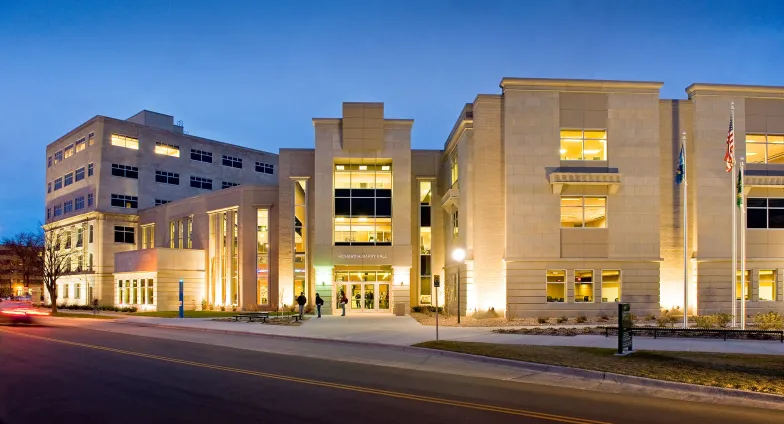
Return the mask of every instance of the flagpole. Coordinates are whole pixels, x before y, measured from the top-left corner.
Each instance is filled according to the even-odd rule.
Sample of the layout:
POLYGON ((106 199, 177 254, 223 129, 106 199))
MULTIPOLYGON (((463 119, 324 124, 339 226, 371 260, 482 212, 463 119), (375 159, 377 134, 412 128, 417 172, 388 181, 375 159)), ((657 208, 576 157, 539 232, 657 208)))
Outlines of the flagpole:
MULTIPOLYGON (((746 230, 746 221, 745 217, 746 213, 745 195, 743 191, 745 183, 745 161, 742 157, 739 164, 740 180, 741 184, 740 189, 740 203, 741 225, 741 231, 740 235, 741 241, 741 285, 741 310, 740 315, 741 329, 745 331, 746 319, 746 244, 745 240, 746 230)), ((751 275, 749 275, 749 279, 751 279, 751 275)))
MULTIPOLYGON (((736 214, 737 192, 736 169, 734 161, 734 148, 731 153, 732 165, 731 171, 732 185, 732 271, 731 284, 732 306, 731 310, 732 316, 732 328, 736 327, 737 309, 737 295, 736 291, 737 281, 737 219, 736 214)), ((734 126, 734 112, 735 114, 734 102, 731 102, 731 121, 734 126)))
POLYGON ((688 276, 688 198, 688 178, 686 162, 686 133, 684 130, 682 137, 683 167, 682 171, 683 183, 683 228, 684 272, 684 328, 688 328, 688 285, 689 281, 688 276))

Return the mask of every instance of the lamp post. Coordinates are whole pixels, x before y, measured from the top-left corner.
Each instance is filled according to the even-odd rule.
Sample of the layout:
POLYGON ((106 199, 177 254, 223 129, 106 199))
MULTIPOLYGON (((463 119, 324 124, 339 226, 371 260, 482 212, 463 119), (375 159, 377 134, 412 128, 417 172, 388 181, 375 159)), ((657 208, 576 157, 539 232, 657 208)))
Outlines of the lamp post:
POLYGON ((452 253, 452 257, 457 263, 457 319, 458 325, 460 322, 460 315, 461 311, 460 298, 460 266, 461 262, 465 259, 466 253, 464 249, 460 248, 456 248, 452 253))

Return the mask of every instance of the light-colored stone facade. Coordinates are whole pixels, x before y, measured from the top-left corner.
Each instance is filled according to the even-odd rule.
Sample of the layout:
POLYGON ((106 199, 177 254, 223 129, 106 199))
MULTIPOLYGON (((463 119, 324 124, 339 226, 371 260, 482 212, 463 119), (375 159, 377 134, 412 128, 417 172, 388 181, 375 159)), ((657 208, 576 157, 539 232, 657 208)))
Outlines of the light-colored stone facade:
MULTIPOLYGON (((675 182, 682 137, 686 135, 687 157, 690 314, 731 311, 731 175, 723 169, 731 102, 735 105, 736 158, 746 157, 746 134, 784 135, 784 88, 694 84, 687 89, 688 100, 659 99, 661 83, 504 78, 500 94, 481 94, 464 106, 442 150, 411 150, 412 120, 386 118, 383 103, 344 103, 341 118, 314 118, 314 149, 281 149, 278 155, 189 136, 168 116, 145 111, 125 121, 96 117, 47 147, 47 157, 93 132, 93 144, 47 168, 47 182, 92 162, 94 175, 47 193, 47 209, 78 196, 94 195, 94 202, 83 209, 47 219, 47 230, 84 228, 84 255, 92 255, 92 267, 62 278, 72 292, 79 283, 80 300, 70 294, 68 303, 86 303, 92 296, 104 303, 123 303, 116 280, 155 279, 155 303, 145 309, 170 309, 179 278, 186 282, 186 307, 200 309, 202 302, 243 309, 290 307, 301 290, 312 306, 317 293, 324 301, 323 314, 339 314, 339 292, 348 291, 348 312, 407 313, 413 306, 440 303, 465 316, 539 317, 613 315, 619 302, 630 303, 637 316, 683 308, 683 187, 675 182), (388 185, 351 185, 350 190, 383 189, 392 199, 387 226, 358 243, 354 229, 344 231, 337 201, 350 189, 336 182, 341 168, 382 170, 391 174, 388 185), (564 225, 564 199, 605 199, 601 225, 564 225), (564 131, 601 131, 605 136, 600 154, 585 152, 582 160, 564 160, 564 131), (193 225, 192 253, 170 248, 169 225, 186 216, 193 225), (220 278, 237 279, 236 300, 215 297, 215 269, 223 269, 220 278), (133 210, 111 206, 111 194, 138 196, 138 208, 133 210), (139 138, 139 151, 111 145, 111 133, 139 138), (112 176, 112 163, 138 167, 138 180, 112 176), (115 243, 115 225, 135 228, 135 243, 115 243), (257 268, 258 236, 265 230, 268 267, 257 268), (179 173, 178 187, 155 182, 155 170, 179 173), (155 154, 155 141, 180 147, 180 158, 155 154), (237 257, 236 267, 214 268, 217 250, 237 257), (212 191, 189 187, 190 175, 213 179, 212 191), (190 160, 190 148, 213 152, 213 164, 190 160), (219 231, 210 218, 217 214, 238 227, 219 231), (220 165, 223 153, 242 160, 242 169, 220 165), (155 246, 144 244, 140 233, 154 223, 155 246), (268 227, 257 227, 257 212, 269 212, 268 227), (255 161, 270 165, 274 173, 255 172, 255 161), (456 249, 465 249, 465 259, 458 264, 451 256, 456 249), (263 296, 257 280, 262 273, 269 278, 263 296), (439 291, 427 286, 436 278, 442 283, 439 291), (241 185, 220 191, 222 181, 241 185), (155 207, 155 198, 173 202, 155 207), (558 289, 548 292, 548 278, 558 289)), ((747 266, 751 273, 748 313, 784 309, 784 235, 779 228, 746 230, 747 266), (761 273, 775 272, 775 286, 761 287, 761 273)), ((774 158, 748 165, 744 192, 753 199, 784 199, 784 166, 774 158)), ((352 214, 346 220, 380 220, 377 215, 352 214)))

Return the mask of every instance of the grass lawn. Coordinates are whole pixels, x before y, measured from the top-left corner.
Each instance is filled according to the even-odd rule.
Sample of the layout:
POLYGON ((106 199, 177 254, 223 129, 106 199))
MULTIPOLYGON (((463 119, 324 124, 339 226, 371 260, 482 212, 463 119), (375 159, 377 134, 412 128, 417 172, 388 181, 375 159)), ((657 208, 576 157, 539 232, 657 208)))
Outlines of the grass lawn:
POLYGON ((781 356, 773 355, 723 354, 715 353, 647 351, 638 351, 630 355, 621 357, 614 356, 615 349, 576 347, 513 345, 466 342, 440 341, 432 341, 414 345, 420 347, 544 364, 556 365, 615 373, 677 382, 784 395, 784 362, 781 356))
MULTIPOLYGON (((231 317, 239 314, 243 312, 223 311, 213 311, 208 310, 204 311, 184 311, 184 318, 212 318, 231 317)), ((141 316, 167 318, 178 318, 178 311, 158 311, 156 312, 139 312, 128 314, 131 316, 141 316)), ((284 316, 293 315, 289 312, 278 313, 280 312, 270 312, 271 317, 282 315, 284 316)))
POLYGON ((80 318, 101 319, 117 319, 119 316, 101 315, 97 315, 90 313, 70 313, 58 312, 54 314, 49 315, 54 317, 75 318, 80 318))

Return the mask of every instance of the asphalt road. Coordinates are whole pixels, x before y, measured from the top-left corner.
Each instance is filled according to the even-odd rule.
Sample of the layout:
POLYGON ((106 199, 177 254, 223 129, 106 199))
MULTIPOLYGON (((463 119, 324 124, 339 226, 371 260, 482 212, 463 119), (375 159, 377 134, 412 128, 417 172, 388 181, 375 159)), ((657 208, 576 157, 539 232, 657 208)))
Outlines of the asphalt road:
POLYGON ((579 424, 616 423, 784 423, 784 412, 625 395, 417 371, 278 354, 64 327, 0 327, 0 424, 69 423, 198 423, 202 422, 381 423, 547 423, 562 422, 579 424))

